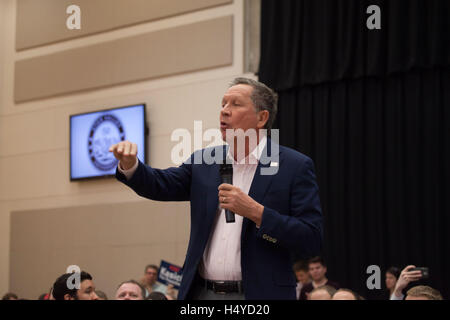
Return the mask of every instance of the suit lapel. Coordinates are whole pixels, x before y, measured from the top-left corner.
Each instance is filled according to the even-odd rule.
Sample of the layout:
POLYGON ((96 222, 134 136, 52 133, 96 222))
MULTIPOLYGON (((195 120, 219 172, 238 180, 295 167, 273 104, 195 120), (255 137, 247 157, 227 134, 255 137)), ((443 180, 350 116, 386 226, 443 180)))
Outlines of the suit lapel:
MULTIPOLYGON (((207 166, 206 174, 213 183, 214 187, 206 191, 206 203, 205 222, 208 229, 208 235, 211 230, 214 220, 216 216, 219 203, 218 202, 218 187, 221 183, 221 179, 219 171, 220 164, 215 163, 207 166)), ((214 158, 215 154, 215 150, 213 150, 212 155, 214 158)), ((225 145, 225 155, 227 150, 225 145)))
MULTIPOLYGON (((265 149, 262 154, 251 185, 249 192, 249 196, 257 202, 262 204, 265 195, 273 179, 274 175, 265 175, 261 174, 261 169, 267 168, 266 170, 272 165, 276 163, 278 166, 281 165, 281 160, 280 155, 279 146, 277 145, 268 138, 267 143, 265 149), (272 144, 274 144, 275 149, 277 153, 271 155, 272 149, 272 144)), ((242 231, 242 236, 251 221, 250 219, 244 218, 243 226, 242 231)))

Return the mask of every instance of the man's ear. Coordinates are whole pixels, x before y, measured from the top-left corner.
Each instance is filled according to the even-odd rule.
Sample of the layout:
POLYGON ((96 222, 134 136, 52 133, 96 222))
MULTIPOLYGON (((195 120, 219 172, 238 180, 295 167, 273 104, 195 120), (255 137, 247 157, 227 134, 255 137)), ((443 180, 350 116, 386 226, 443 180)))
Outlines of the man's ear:
POLYGON ((266 124, 269 119, 269 111, 265 110, 263 110, 258 112, 258 125, 257 123, 258 129, 262 129, 264 128, 266 124))

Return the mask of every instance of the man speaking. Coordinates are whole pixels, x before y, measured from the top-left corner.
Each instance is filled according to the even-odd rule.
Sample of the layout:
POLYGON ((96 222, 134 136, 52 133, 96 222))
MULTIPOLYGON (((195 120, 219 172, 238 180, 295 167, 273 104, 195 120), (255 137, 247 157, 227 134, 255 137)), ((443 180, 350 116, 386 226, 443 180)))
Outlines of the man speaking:
POLYGON ((277 110, 277 95, 264 84, 250 79, 236 78, 223 97, 220 115, 221 138, 230 145, 196 151, 188 160, 179 167, 162 170, 152 168, 138 161, 136 144, 126 141, 111 146, 110 150, 119 161, 116 175, 117 179, 129 186, 138 194, 149 199, 163 201, 191 201, 191 232, 178 299, 208 300, 217 299, 231 300, 250 299, 296 299, 296 281, 292 268, 291 253, 296 252, 308 256, 319 254, 322 241, 322 217, 318 190, 312 161, 307 156, 288 148, 279 146, 263 133, 271 129, 277 110), (245 137, 243 143, 235 132, 254 132, 254 139, 245 137), (210 155, 219 161, 205 161, 206 155, 210 155))

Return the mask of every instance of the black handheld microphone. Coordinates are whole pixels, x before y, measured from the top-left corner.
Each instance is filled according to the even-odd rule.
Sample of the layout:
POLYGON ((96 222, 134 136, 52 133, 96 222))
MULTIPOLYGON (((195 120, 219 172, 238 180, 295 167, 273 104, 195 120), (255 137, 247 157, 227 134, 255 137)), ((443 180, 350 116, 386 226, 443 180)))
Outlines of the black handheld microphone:
MULTIPOLYGON (((224 163, 220 165, 220 174, 222 183, 232 184, 233 169, 232 164, 231 164, 224 163)), ((225 214, 226 222, 229 223, 234 223, 235 221, 235 214, 229 210, 227 209, 225 210, 225 214)))

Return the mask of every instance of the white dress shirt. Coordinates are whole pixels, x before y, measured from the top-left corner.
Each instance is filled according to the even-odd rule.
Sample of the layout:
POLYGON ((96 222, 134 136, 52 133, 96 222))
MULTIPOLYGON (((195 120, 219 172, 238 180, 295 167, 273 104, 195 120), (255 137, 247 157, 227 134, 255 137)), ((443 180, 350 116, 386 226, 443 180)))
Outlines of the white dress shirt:
MULTIPOLYGON (((241 234, 243 217, 236 214, 234 223, 226 223, 225 216, 225 209, 217 210, 212 231, 204 252, 202 260, 199 267, 199 273, 204 279, 213 280, 242 280, 241 265, 241 234)), ((228 151, 228 157, 232 159, 233 173, 233 185, 241 189, 244 193, 248 194, 259 160, 267 142, 267 138, 264 135, 260 140, 258 146, 250 153, 248 157, 238 162, 235 161, 231 154, 230 147, 228 151)), ((138 164, 137 162, 130 170, 124 170, 119 167, 119 171, 123 173, 127 179, 131 178, 137 168, 138 164)))

